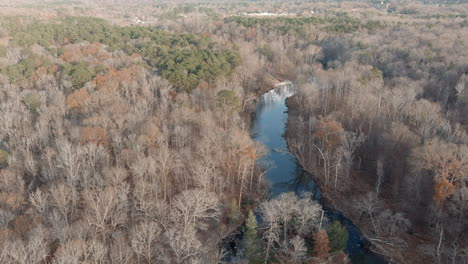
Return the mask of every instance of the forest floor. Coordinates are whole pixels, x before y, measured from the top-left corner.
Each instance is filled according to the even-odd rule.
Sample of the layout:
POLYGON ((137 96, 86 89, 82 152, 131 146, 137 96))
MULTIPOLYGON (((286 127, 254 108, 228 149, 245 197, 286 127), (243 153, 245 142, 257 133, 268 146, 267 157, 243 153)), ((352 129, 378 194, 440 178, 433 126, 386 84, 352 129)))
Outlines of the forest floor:
MULTIPOLYGON (((418 246, 429 243, 429 235, 422 233, 416 233, 400 232, 391 238, 383 237, 376 238, 372 229, 372 224, 370 219, 360 217, 354 206, 355 199, 375 189, 373 182, 369 182, 369 177, 365 177, 364 173, 352 173, 350 181, 355 188, 348 188, 335 191, 332 185, 327 186, 323 178, 314 176, 314 179, 319 185, 323 195, 324 203, 340 211, 358 227, 364 237, 366 237, 371 244, 371 249, 377 253, 384 255, 389 263, 395 263, 422 264, 431 263, 432 259, 418 251, 418 246), (378 243, 375 239, 382 240, 378 243)), ((294 96, 287 99, 288 113, 288 122, 285 136, 288 139, 293 136, 291 132, 295 130, 295 124, 297 124, 299 106, 294 96)), ((391 207, 392 201, 384 200, 385 207, 391 207)), ((312 171, 307 171, 312 175, 317 175, 312 171)))

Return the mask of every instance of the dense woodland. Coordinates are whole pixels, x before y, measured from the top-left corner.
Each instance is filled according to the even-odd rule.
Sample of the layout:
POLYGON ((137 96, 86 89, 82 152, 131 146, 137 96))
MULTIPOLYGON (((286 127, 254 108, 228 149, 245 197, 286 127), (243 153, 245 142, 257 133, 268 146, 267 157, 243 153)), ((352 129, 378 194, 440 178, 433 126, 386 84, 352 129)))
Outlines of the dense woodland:
POLYGON ((250 137, 252 114, 259 96, 281 81, 291 80, 297 88, 297 94, 288 99, 289 115, 287 138, 290 150, 302 168, 320 183, 326 203, 344 212, 360 229, 374 251, 384 256, 389 263, 468 263, 468 15, 468 6, 459 1, 241 1, 37 1, 0 2, 0 263, 226 263, 224 239, 239 230, 243 232, 241 252, 230 263, 290 263, 295 264, 350 263, 345 253, 348 233, 341 223, 324 220, 322 206, 307 193, 299 197, 290 192, 268 200, 268 184, 263 177, 265 169, 255 163, 266 151, 250 137))

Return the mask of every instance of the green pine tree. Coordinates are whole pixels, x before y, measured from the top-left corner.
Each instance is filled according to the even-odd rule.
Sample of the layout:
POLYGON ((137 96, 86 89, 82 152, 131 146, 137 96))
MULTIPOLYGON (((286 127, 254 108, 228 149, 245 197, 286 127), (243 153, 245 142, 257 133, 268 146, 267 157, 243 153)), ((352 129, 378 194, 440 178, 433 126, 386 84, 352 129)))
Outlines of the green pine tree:
POLYGON ((217 93, 217 97, 218 105, 226 110, 227 112, 232 113, 240 111, 241 107, 241 101, 234 91, 226 90, 222 90, 217 93))
POLYGON ((349 235, 348 232, 344 226, 338 221, 334 221, 327 229, 328 236, 329 238, 330 248, 330 252, 333 252, 342 251, 346 248, 348 240, 349 235))
POLYGON ((7 48, 5 46, 1 45, 0 46, 0 57, 3 57, 7 55, 7 48))
POLYGON ((258 239, 257 228, 257 221, 255 216, 252 210, 250 210, 246 221, 245 231, 244 236, 245 234, 245 254, 250 264, 261 263, 260 250, 261 250, 260 245, 260 240, 258 239))

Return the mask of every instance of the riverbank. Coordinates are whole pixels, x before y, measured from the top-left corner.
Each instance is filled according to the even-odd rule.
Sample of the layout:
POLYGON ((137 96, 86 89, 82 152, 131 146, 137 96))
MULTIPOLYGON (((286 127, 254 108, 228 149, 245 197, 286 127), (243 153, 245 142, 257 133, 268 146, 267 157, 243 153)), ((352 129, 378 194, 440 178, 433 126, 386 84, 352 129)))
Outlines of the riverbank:
MULTIPOLYGON (((365 180, 357 174, 352 174, 350 182, 355 186, 359 186, 359 188, 348 188, 344 190, 334 190, 332 186, 327 186, 322 177, 313 176, 313 179, 319 184, 322 194, 323 204, 340 211, 356 225, 362 234, 370 244, 370 249, 378 254, 383 255, 389 263, 409 263, 413 264, 420 263, 431 263, 431 260, 421 253, 416 252, 416 248, 423 243, 428 242, 421 235, 420 237, 406 233, 398 233, 393 240, 385 241, 378 241, 373 239, 372 224, 370 220, 362 218, 355 209, 355 199, 362 195, 374 190, 374 184, 365 180), (400 243, 395 243, 398 239, 400 243)), ((296 95, 287 99, 286 103, 288 107, 288 121, 285 136, 288 141, 293 138, 293 131, 296 131, 299 117, 299 105, 296 100, 296 95)), ((311 175, 315 175, 314 171, 306 171, 311 175)))
MULTIPOLYGON (((242 245, 243 236, 245 221, 249 210, 254 210, 260 203, 266 199, 265 194, 266 182, 263 178, 261 186, 253 192, 245 193, 244 200, 240 208, 238 208, 237 218, 235 222, 229 222, 233 219, 225 218, 223 222, 227 228, 224 233, 221 245, 225 251, 224 261, 230 263, 234 260, 239 260, 237 254, 243 250, 242 245)), ((240 114, 240 116, 244 123, 247 130, 252 131, 257 117, 257 106, 260 101, 262 96, 284 83, 278 79, 272 78, 271 80, 260 85, 259 88, 255 90, 256 98, 250 102, 240 114)), ((263 173, 256 163, 255 168, 256 177, 263 173)), ((237 197, 231 197, 231 199, 237 199, 237 197)), ((251 132, 251 136, 253 136, 254 132, 251 132)))

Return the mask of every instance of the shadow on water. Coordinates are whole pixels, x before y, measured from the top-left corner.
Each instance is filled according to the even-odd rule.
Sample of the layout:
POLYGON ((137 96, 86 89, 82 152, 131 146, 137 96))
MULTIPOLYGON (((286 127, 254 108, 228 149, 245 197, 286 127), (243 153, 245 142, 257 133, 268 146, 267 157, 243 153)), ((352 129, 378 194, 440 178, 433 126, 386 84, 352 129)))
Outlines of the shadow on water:
MULTIPOLYGON (((252 138, 265 146, 267 150, 267 154, 258 161, 258 166, 266 169, 265 178, 269 185, 270 199, 286 192, 294 192, 298 195, 306 192, 311 193, 313 198, 321 203, 324 209, 329 222, 338 221, 345 226, 349 234, 349 238, 347 247, 345 251, 348 255, 354 264, 376 264, 387 263, 382 257, 372 252, 356 226, 340 212, 332 208, 323 205, 322 200, 322 194, 319 186, 314 180, 314 176, 299 167, 296 159, 289 153, 287 144, 284 135, 286 128, 288 115, 287 112, 286 99, 296 93, 293 85, 285 85, 276 88, 263 95, 257 106, 252 132, 252 138)), ((241 255, 242 249, 243 227, 241 227, 222 242, 227 252, 225 261, 230 262, 241 255)))
POLYGON ((299 195, 305 192, 311 193, 313 198, 322 204, 327 220, 326 225, 334 221, 338 221, 347 229, 349 236, 347 247, 345 251, 350 258, 352 263, 359 264, 357 263, 374 264, 386 263, 383 257, 369 250, 368 242, 363 238, 358 228, 347 218, 339 211, 324 204, 322 200, 322 194, 319 185, 314 180, 314 176, 300 168, 298 168, 295 178, 291 180, 291 185, 294 186, 294 190, 298 196, 299 195))

